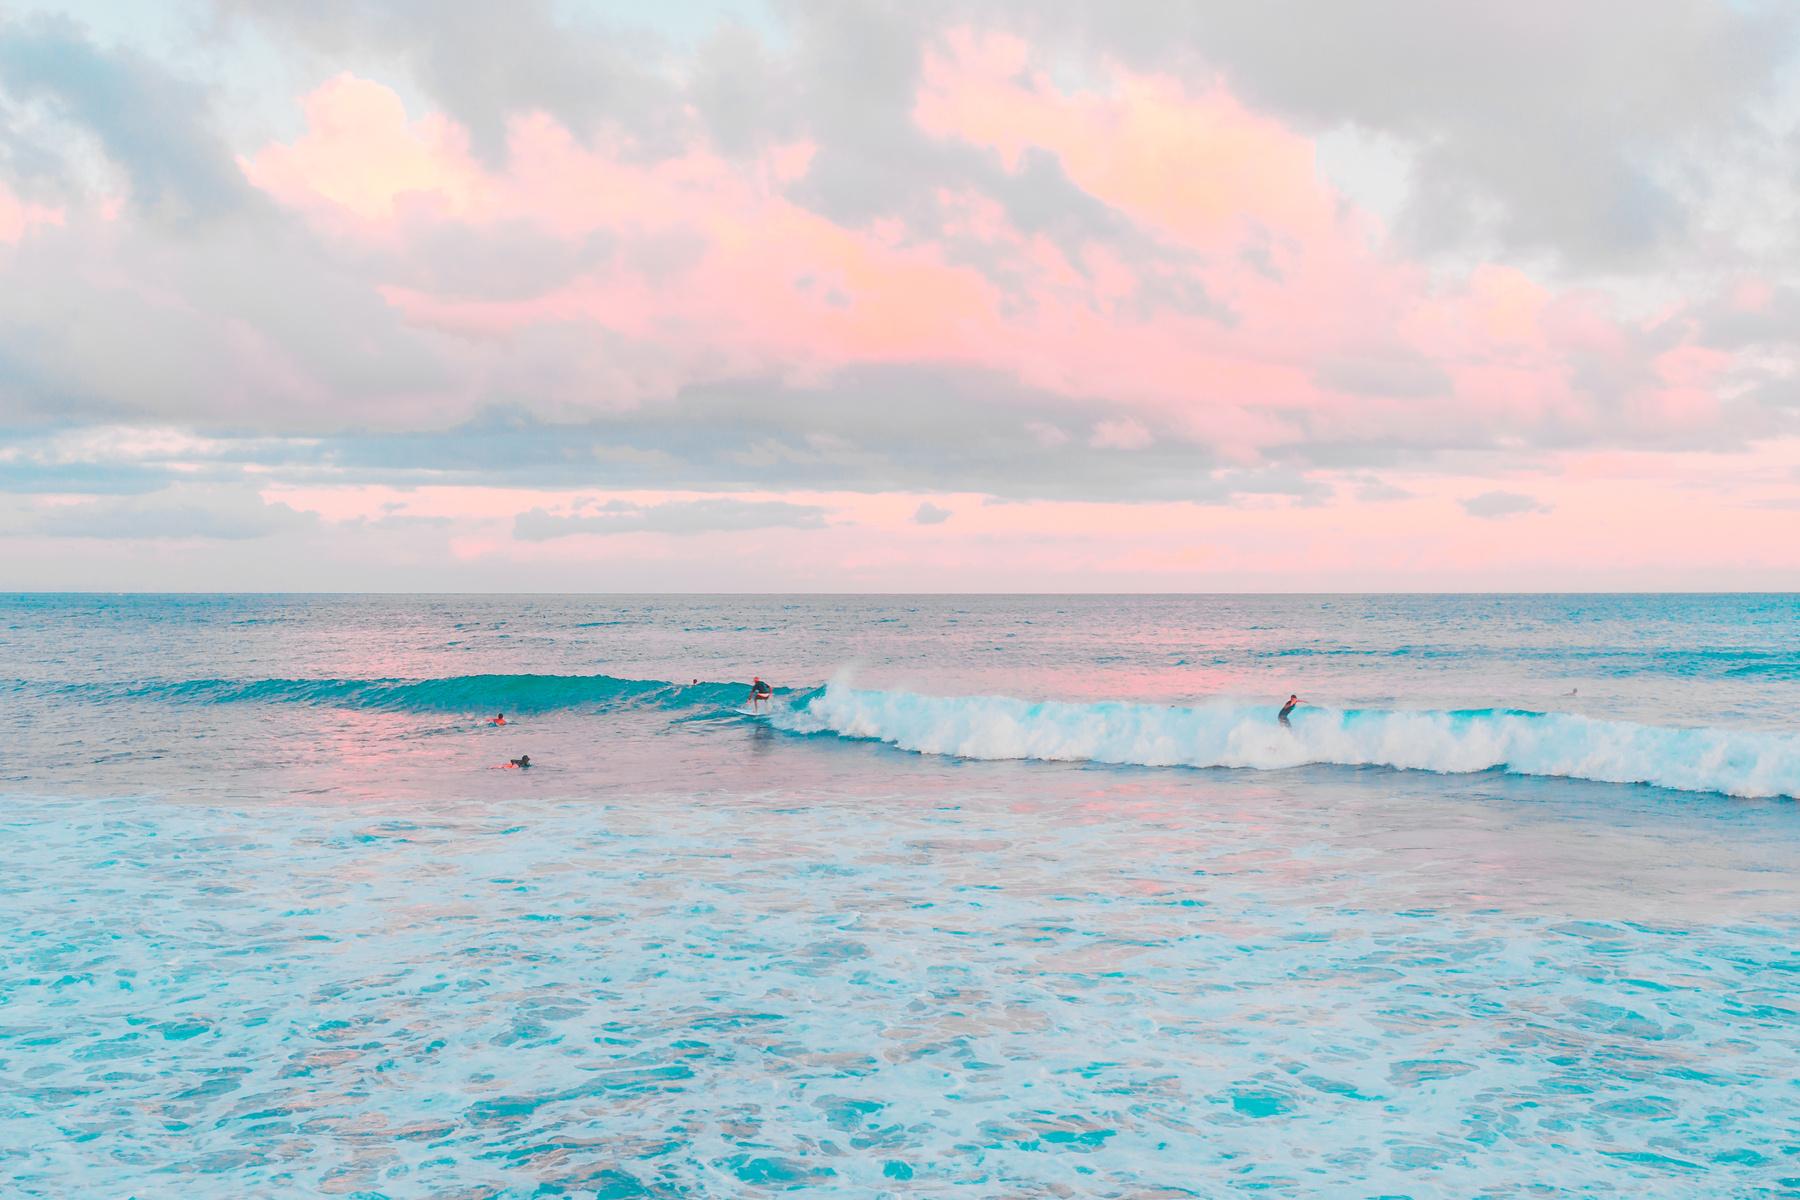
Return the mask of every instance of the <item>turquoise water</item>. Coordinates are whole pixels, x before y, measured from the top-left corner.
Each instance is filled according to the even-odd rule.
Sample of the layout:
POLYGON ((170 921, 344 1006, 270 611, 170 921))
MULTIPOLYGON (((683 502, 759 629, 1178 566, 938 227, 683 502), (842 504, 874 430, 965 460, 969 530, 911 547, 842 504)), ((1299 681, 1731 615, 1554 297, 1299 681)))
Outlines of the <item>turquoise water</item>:
POLYGON ((19 1196, 752 1196, 793 1190, 859 1196, 1800 1195, 1800 847, 1794 795, 1800 643, 1792 597, 1042 598, 290 598, 16 597, 0 600, 1 651, 16 720, 0 866, 0 1175, 19 1196), (751 673, 781 685, 772 716, 739 714, 751 673), (1282 731, 1270 706, 1293 690, 1309 702, 1282 731), (526 752, 529 772, 490 769, 526 752))

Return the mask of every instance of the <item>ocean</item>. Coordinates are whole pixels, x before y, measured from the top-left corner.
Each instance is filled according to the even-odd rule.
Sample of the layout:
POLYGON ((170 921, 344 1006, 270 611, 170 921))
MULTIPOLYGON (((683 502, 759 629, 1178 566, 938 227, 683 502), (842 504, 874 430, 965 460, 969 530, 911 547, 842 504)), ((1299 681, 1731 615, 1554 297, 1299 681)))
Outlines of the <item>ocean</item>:
POLYGON ((1793 596, 310 596, 16 595, 0 597, 0 677, 9 689, 0 888, 0 1170, 6 1196, 57 1197, 914 1197, 1800 1196, 1800 599, 1793 596), (775 685, 766 711, 744 711, 752 676, 775 685))

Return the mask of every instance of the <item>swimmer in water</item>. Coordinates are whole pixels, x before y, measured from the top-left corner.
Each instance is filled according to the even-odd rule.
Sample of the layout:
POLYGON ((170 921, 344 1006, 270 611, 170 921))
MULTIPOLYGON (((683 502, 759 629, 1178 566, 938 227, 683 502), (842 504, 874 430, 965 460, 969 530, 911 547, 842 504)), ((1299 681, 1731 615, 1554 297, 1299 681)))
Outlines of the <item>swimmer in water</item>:
POLYGON ((491 720, 488 723, 492 725, 504 725, 507 723, 504 717, 504 713, 499 713, 491 720))
POLYGON ((1290 695, 1289 701, 1280 709, 1278 716, 1279 723, 1284 727, 1291 728, 1289 717, 1294 708, 1300 704, 1296 695, 1290 695))
POLYGON ((769 684, 757 678, 753 678, 753 685, 751 690, 750 699, 753 710, 758 709, 761 703, 772 699, 772 690, 769 684))

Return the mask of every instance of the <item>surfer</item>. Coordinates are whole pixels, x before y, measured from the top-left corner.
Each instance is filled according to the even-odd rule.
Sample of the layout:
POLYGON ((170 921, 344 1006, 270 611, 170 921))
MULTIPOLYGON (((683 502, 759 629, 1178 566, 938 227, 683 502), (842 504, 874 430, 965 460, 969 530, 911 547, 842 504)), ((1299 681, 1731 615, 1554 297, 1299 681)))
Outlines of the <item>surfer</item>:
POLYGON ((491 767, 488 769, 526 769, 531 766, 531 762, 528 754, 509 760, 509 763, 504 765, 491 767))
POLYGON ((507 723, 504 717, 504 713, 500 713, 487 723, 493 725, 504 725, 507 723))
POLYGON ((1294 708, 1301 704, 1296 695, 1290 695, 1289 701, 1279 710, 1278 717, 1279 722, 1283 727, 1291 728, 1289 717, 1294 708))
POLYGON ((772 699, 772 690, 769 684, 754 676, 750 697, 750 702, 753 710, 758 709, 761 703, 772 699))

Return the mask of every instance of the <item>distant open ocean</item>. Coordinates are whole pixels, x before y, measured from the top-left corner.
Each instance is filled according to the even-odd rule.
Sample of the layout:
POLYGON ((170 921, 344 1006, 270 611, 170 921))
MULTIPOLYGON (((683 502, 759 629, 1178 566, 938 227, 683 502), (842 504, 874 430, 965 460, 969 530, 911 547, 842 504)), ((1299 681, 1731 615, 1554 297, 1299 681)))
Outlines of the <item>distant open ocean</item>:
POLYGON ((0 679, 8 690, 0 785, 0 1195, 43 1197, 605 1197, 1309 1197, 1800 1196, 1800 598, 1789 596, 644 597, 11 595, 0 597, 0 679), (741 713, 753 675, 777 687, 767 715, 741 713), (1284 730, 1275 709, 1292 692, 1305 701, 1284 730))

